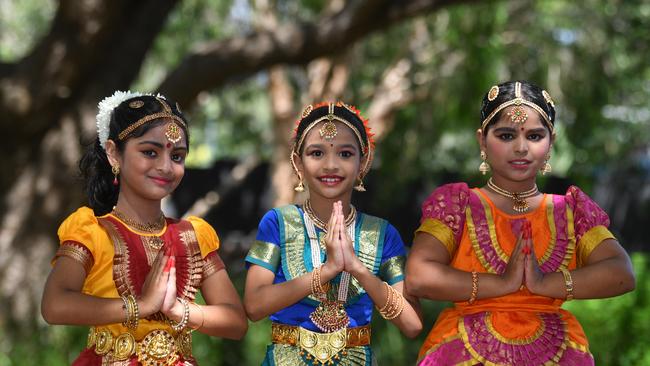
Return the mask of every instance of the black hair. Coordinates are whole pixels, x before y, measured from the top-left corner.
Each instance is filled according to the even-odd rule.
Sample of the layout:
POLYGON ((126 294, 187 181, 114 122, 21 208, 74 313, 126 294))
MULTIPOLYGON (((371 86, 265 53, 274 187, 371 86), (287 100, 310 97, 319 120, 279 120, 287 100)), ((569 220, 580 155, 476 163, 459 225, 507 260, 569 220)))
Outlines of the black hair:
MULTIPOLYGON (((114 142, 118 151, 122 154, 127 141, 131 138, 142 136, 151 129, 165 122, 164 117, 143 124, 132 131, 122 141, 117 137, 120 133, 137 121, 149 115, 166 111, 161 103, 165 103, 175 116, 179 117, 185 122, 185 126, 180 126, 185 134, 187 143, 189 148, 189 132, 187 128, 187 121, 179 109, 176 103, 164 98, 145 95, 128 99, 120 103, 111 113, 108 138, 114 142)), ((119 192, 119 185, 113 185, 114 176, 106 152, 97 137, 92 143, 88 145, 85 153, 79 162, 79 167, 85 182, 85 188, 89 205, 97 216, 103 215, 111 211, 117 200, 119 192)))
MULTIPOLYGON (((334 107, 334 115, 349 122, 356 129, 365 145, 366 149, 368 149, 370 144, 369 138, 363 121, 359 115, 346 107, 336 104, 334 107)), ((301 141, 300 140, 306 129, 313 122, 325 116, 329 113, 329 104, 322 104, 324 105, 319 105, 306 116, 299 121, 296 131, 295 142, 301 141)), ((366 151, 360 145, 361 155, 365 155, 368 151, 366 151)), ((302 145, 299 151, 296 153, 302 154, 302 145)), ((360 140, 356 142, 360 144, 360 140)))
MULTIPOLYGON (((543 89, 533 83, 523 80, 516 81, 508 81, 498 85, 498 95, 494 100, 490 101, 488 97, 489 92, 484 95, 481 108, 480 117, 480 124, 498 107, 505 102, 515 99, 515 83, 520 81, 522 97, 540 107, 548 116, 551 124, 554 124, 555 118, 555 109, 551 102, 547 101, 543 94, 543 89)), ((484 129, 485 134, 490 126, 496 123, 500 119, 503 109, 493 117, 484 129)))

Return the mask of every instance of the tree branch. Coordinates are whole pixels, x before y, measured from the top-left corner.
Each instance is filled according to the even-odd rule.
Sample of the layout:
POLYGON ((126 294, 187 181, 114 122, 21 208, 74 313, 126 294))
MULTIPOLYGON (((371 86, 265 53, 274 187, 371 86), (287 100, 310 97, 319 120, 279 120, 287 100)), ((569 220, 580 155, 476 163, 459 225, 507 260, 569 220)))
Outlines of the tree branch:
POLYGON ((364 0, 348 2, 344 8, 334 14, 325 16, 315 23, 297 23, 285 24, 272 31, 259 31, 245 36, 204 44, 200 50, 187 57, 161 84, 159 90, 185 106, 191 105, 199 92, 217 88, 236 78, 247 77, 274 64, 305 64, 312 60, 325 55, 332 55, 343 51, 364 36, 408 18, 418 16, 442 7, 477 0, 418 0, 414 1, 398 0, 364 0))

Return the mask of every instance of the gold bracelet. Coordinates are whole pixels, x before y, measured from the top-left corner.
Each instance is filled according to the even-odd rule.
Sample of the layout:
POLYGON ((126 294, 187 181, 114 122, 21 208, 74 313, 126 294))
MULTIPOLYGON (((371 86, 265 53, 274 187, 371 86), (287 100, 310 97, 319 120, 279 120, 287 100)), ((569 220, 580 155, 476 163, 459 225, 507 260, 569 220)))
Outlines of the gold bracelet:
POLYGON ((469 304, 473 304, 476 301, 478 292, 478 274, 475 270, 471 272, 472 278, 472 289, 471 294, 469 300, 468 299, 469 304))
POLYGON ((394 288, 384 281, 384 284, 387 290, 387 296, 386 303, 381 309, 377 308, 380 314, 384 319, 391 320, 399 316, 402 312, 404 308, 404 297, 394 288))
POLYGON ((201 314, 201 322, 199 326, 195 328, 190 329, 193 331, 194 331, 198 330, 202 328, 204 324, 204 313, 200 305, 197 304, 193 302, 190 303, 190 304, 195 306, 199 311, 201 314))
POLYGON ((137 301, 133 295, 129 295, 122 297, 126 314, 126 320, 122 324, 126 327, 133 330, 137 329, 139 321, 139 311, 137 301))
POLYGON ((189 317, 190 313, 189 308, 189 304, 187 300, 183 298, 177 296, 177 300, 183 305, 184 309, 183 314, 181 320, 177 323, 173 322, 170 318, 170 324, 173 330, 177 331, 178 332, 182 331, 187 325, 189 321, 189 317))
POLYGON ((569 301, 573 300, 574 297, 573 292, 574 286, 571 274, 570 273, 566 268, 559 268, 562 273, 564 278, 566 290, 566 296, 565 301, 569 301))

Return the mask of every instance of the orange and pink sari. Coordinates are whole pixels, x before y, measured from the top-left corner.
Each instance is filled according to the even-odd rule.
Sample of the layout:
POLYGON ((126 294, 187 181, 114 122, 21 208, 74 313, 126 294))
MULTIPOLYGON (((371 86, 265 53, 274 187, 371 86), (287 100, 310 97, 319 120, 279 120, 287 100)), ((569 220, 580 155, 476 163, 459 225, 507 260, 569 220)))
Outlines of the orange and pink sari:
MULTIPOLYGON (((499 274, 504 272, 524 221, 530 221, 533 231, 533 244, 542 272, 557 272, 561 268, 574 269, 582 265, 596 246, 605 239, 613 237, 607 228, 610 220, 601 208, 577 187, 570 187, 565 196, 545 194, 541 205, 533 211, 519 215, 509 215, 500 211, 479 189, 469 189, 465 183, 454 183, 437 188, 423 204, 421 225, 417 231, 432 235, 445 245, 452 259, 449 265, 460 270, 499 274)), ((442 365, 594 365, 593 358, 589 351, 587 339, 581 326, 572 314, 560 307, 564 300, 535 295, 523 287, 519 291, 502 297, 477 300, 471 305, 467 302, 456 302, 453 307, 443 311, 420 349, 418 360, 419 366, 442 365)))

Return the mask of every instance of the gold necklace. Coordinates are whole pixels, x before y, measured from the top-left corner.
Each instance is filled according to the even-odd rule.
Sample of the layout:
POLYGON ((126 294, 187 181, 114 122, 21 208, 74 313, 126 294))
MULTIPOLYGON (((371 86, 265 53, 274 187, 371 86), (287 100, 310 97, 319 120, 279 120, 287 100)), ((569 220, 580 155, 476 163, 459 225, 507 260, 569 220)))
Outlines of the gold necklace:
POLYGON ((143 223, 136 221, 126 216, 115 207, 113 207, 112 214, 119 219, 129 226, 139 231, 147 233, 158 233, 164 228, 165 224, 165 218, 163 213, 161 212, 159 219, 155 222, 151 222, 143 223))
MULTIPOLYGON (((303 205, 303 209, 304 211, 314 223, 316 226, 325 232, 327 232, 327 224, 316 215, 311 206, 310 200, 308 198, 303 205)), ((351 211, 345 219, 344 225, 347 227, 355 222, 357 214, 356 208, 351 205, 351 211)))
POLYGON ((487 183, 487 186, 496 193, 502 196, 509 198, 513 200, 513 210, 517 212, 523 213, 529 210, 530 207, 526 199, 536 195, 539 193, 537 185, 535 183, 534 187, 526 191, 520 192, 511 192, 497 186, 493 181, 492 177, 490 177, 487 183))

